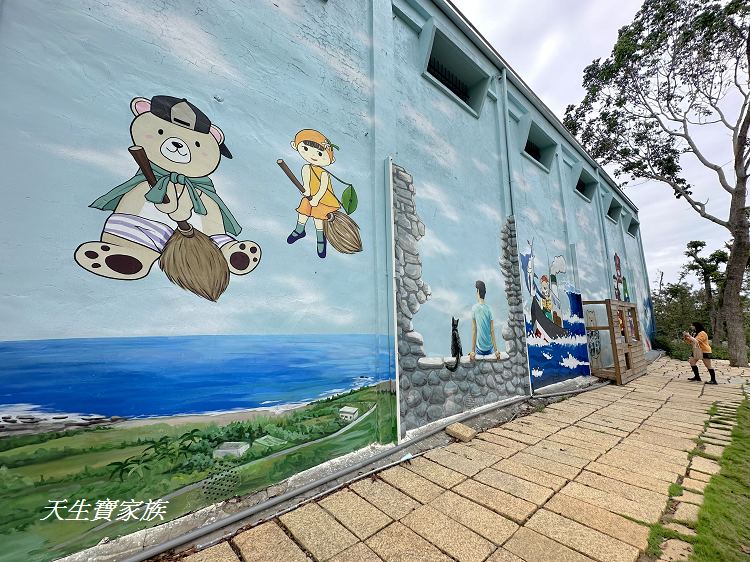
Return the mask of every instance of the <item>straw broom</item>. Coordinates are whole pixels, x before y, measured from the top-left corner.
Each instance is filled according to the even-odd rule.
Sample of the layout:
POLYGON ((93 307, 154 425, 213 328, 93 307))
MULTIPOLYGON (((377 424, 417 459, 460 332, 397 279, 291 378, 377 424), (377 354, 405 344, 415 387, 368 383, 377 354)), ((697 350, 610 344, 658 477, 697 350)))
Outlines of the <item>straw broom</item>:
MULTIPOLYGON (((172 283, 201 297, 214 302, 221 296, 228 286, 230 277, 228 265, 221 251, 206 234, 194 228, 186 221, 177 221, 177 227, 164 247, 159 260, 159 266, 172 283)), ((157 181, 144 149, 139 146, 130 146, 129 151, 152 188, 157 181)), ((169 199, 165 193, 163 202, 168 203, 169 199)))
MULTIPOLYGON (((324 235, 334 249, 341 253, 350 254, 359 252, 363 249, 358 226, 346 213, 337 210, 328 214, 327 218, 323 223, 323 227, 324 235)), ((304 187, 287 165, 283 159, 278 159, 277 163, 300 192, 304 194, 304 187)))

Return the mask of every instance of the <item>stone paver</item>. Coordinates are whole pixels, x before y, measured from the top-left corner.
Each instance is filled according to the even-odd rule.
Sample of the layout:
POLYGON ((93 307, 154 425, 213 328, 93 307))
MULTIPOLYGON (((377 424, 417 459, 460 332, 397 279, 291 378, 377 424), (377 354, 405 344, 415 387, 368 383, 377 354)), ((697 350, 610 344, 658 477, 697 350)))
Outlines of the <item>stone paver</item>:
POLYGON ((445 432, 449 435, 463 442, 467 442, 472 440, 476 435, 477 431, 470 427, 464 424, 460 423, 453 423, 445 428, 445 432))
POLYGON ((476 503, 450 491, 446 492, 428 504, 497 545, 503 544, 519 527, 516 523, 476 503))
POLYGON ((483 562, 495 549, 494 545, 473 531, 439 512, 429 505, 425 505, 407 515, 401 522, 434 545, 460 562, 483 562))
POLYGON ((690 523, 694 523, 697 522, 699 510, 699 506, 689 503, 684 503, 680 502, 677 506, 676 510, 673 516, 674 519, 678 521, 682 521, 690 523))
POLYGON ((535 511, 537 506, 533 503, 516 497, 512 495, 484 484, 471 480, 467 480, 454 488, 454 491, 465 497, 517 522, 522 523, 535 511))
POLYGON ((585 470, 574 480, 587 486, 621 496, 632 501, 657 508, 663 508, 668 496, 613 479, 585 470))
MULTIPOLYGON (((239 562, 239 559, 234 552, 229 543, 225 542, 226 543, 221 543, 191 555, 183 559, 183 562, 239 562)), ((305 560, 305 557, 300 560, 305 560)))
POLYGON ((507 447, 493 442, 482 439, 475 439, 468 443, 468 445, 475 448, 492 454, 502 459, 509 457, 516 453, 517 449, 513 448, 513 449, 507 447))
POLYGON ((418 474, 423 477, 446 489, 451 488, 466 479, 466 476, 456 471, 452 470, 423 457, 417 457, 407 464, 402 465, 407 469, 418 474))
POLYGON ((692 460, 690 466, 691 470, 702 472, 706 474, 712 475, 718 473, 720 470, 720 466, 717 462, 701 457, 695 456, 692 460))
POLYGON ((568 479, 537 469, 511 459, 504 459, 491 467, 493 468, 545 487, 553 490, 558 491, 567 483, 568 479))
MULTIPOLYGON (((378 556, 367 546, 363 543, 358 543, 328 560, 327 562, 382 562, 382 559, 378 556)), ((278 558, 279 562, 284 559, 278 558)))
POLYGON ((531 436, 527 434, 502 428, 490 430, 490 433, 513 440, 526 445, 532 445, 539 442, 542 438, 537 436, 531 436))
POLYGON ((503 548, 498 548, 493 554, 486 562, 525 562, 525 561, 503 548))
MULTIPOLYGON (((467 426, 453 426, 447 432, 459 440, 355 482, 345 488, 249 530, 226 542, 189 556, 187 562, 239 562, 240 558, 248 562, 304 562, 310 557, 331 562, 451 562, 634 562, 647 545, 650 524, 658 521, 684 536, 694 536, 696 532, 683 524, 695 525, 708 480, 721 469, 717 461, 692 454, 700 437, 704 454, 719 458, 730 438, 742 392, 737 385, 727 384, 726 366, 719 370, 720 387, 706 387, 687 382, 683 363, 662 359, 649 367, 649 374, 622 387, 604 386, 478 434, 467 426), (675 513, 666 513, 669 485, 680 481, 685 491, 675 499, 675 513), (720 415, 711 417, 707 409, 718 400, 720 415)), ((687 560, 686 543, 672 539, 664 543, 661 561, 687 560)))
POLYGON ((595 461, 589 464, 584 468, 588 471, 617 480, 636 486, 666 495, 671 482, 635 473, 631 471, 595 461))
POLYGON ((675 539, 670 539, 661 544, 662 554, 658 560, 658 562, 679 562, 687 561, 692 552, 692 547, 689 543, 675 539))
POLYGON ((462 455, 458 455, 444 449, 433 449, 424 455, 427 459, 431 460, 445 467, 470 477, 473 476, 484 468, 484 465, 473 460, 469 459, 462 455))
POLYGON ((568 479, 569 480, 573 478, 579 473, 580 469, 562 463, 558 463, 553 460, 524 452, 520 452, 510 457, 509 460, 568 479))
POLYGON ((478 463, 484 468, 492 465, 499 461, 502 457, 468 446, 462 443, 453 443, 446 446, 444 450, 448 451, 478 463))
POLYGON ((702 493, 707 485, 707 482, 686 477, 683 479, 682 486, 687 489, 694 490, 702 493))
POLYGON ((404 525, 399 522, 395 522, 368 539, 365 544, 385 562, 404 562, 408 561, 433 562, 451 562, 451 559, 426 540, 404 525))
POLYGON ((426 503, 433 499, 442 493, 443 488, 420 476, 400 466, 396 466, 386 470, 379 474, 383 480, 402 491, 411 497, 422 503, 426 503))
MULTIPOLYGON (((261 562, 272 562, 281 559, 291 562, 304 562, 308 559, 304 552, 297 546, 275 522, 267 522, 241 533, 232 539, 232 541, 246 561, 261 562)), ((217 562, 222 559, 209 559, 205 562, 217 562)), ((221 543, 227 545, 229 543, 221 543)))
POLYGON ((561 450, 561 446, 556 446, 547 442, 546 445, 539 446, 538 445, 527 448, 524 452, 550 460, 556 463, 563 464, 580 469, 584 467, 590 460, 569 454, 561 450))
POLYGON ((696 532, 692 529, 683 525, 671 522, 664 525, 667 528, 686 536, 696 536, 696 532))
POLYGON ((689 470, 687 474, 689 478, 707 483, 710 479, 711 475, 703 473, 699 471, 689 470))
POLYGON ((639 549, 577 522, 547 510, 543 509, 534 514, 525 526, 535 531, 601 562, 634 562, 639 554, 639 549))
POLYGON ((717 457, 721 457, 725 448, 725 447, 712 444, 708 443, 704 445, 704 453, 717 457))
POLYGON ((590 562, 592 559, 577 552, 543 535, 525 527, 521 527, 503 547, 526 562, 590 562))
POLYGON ((557 494, 546 503, 544 507, 549 510, 611 536, 642 550, 647 547, 649 528, 638 524, 621 516, 604 509, 562 494, 557 494))
POLYGON ((554 492, 552 489, 541 486, 507 473, 496 470, 492 468, 488 468, 475 475, 474 480, 478 481, 508 493, 518 498, 524 499, 541 506, 554 492))
POLYGON ((686 490, 684 490, 682 494, 676 498, 678 500, 682 502, 692 503, 698 505, 702 505, 704 496, 702 494, 696 493, 686 490))
POLYGON ((391 522, 391 518, 350 490, 341 490, 319 501, 319 505, 331 514, 361 540, 370 536, 391 522))
POLYGON ((629 517, 642 521, 653 523, 658 521, 663 509, 653 506, 644 505, 634 501, 629 500, 623 497, 583 485, 577 482, 570 482, 559 492, 580 500, 629 517))
POLYGON ((319 559, 325 559, 330 558, 358 542, 357 537, 339 523, 328 513, 315 503, 310 503, 279 517, 282 523, 302 546, 314 556, 319 559))
POLYGON ((355 492, 387 515, 394 519, 399 519, 420 505, 418 502, 383 481, 378 479, 374 480, 367 478, 354 483, 349 487, 355 492))

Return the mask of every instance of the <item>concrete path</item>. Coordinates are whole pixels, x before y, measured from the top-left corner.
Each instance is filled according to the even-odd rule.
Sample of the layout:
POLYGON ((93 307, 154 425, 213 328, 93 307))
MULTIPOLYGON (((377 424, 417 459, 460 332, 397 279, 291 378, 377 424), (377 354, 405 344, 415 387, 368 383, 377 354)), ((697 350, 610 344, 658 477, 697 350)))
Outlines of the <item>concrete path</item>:
MULTIPOLYGON (((648 524, 661 521, 685 533, 696 519, 706 483, 721 467, 707 456, 719 457, 728 441, 736 409, 743 397, 742 384, 750 382, 750 370, 732 369, 718 361, 719 385, 709 386, 684 380, 691 375, 686 363, 662 358, 650 366, 648 374, 624 387, 606 386, 548 406, 542 411, 485 431, 467 443, 453 443, 356 482, 345 488, 243 532, 230 540, 183 558, 187 562, 331 561, 336 562, 402 561, 517 562, 635 562, 647 546, 648 524), (682 483, 684 495, 670 500, 668 490, 671 483, 682 483), (699 436, 704 442, 702 456, 689 457, 699 436), (709 407, 719 407, 712 420, 709 407)), ((669 540, 662 560, 685 560, 685 543, 669 540)))

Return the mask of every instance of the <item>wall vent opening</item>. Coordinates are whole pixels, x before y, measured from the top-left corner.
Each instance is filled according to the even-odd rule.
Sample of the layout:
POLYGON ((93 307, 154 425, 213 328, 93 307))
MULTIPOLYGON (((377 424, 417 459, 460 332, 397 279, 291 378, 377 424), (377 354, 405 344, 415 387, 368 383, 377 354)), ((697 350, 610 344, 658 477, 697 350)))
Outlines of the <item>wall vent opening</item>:
POLYGON ((582 171, 575 186, 575 190, 588 201, 592 200, 597 188, 597 182, 595 178, 589 174, 586 170, 582 170, 582 171))
POLYGON ((627 230, 628 234, 636 238, 639 230, 639 222, 633 218, 631 220, 627 230))
POLYGON ((489 75, 480 68, 474 60, 443 33, 439 29, 435 29, 434 37, 429 54, 425 75, 438 84, 478 115, 480 111, 489 86, 489 75))
POLYGON ((612 198, 607 213, 608 218, 609 218, 616 223, 618 222, 621 215, 622 210, 622 206, 616 199, 612 198))
POLYGON ((523 151, 533 159, 541 164, 546 168, 549 169, 552 163, 557 146, 556 142, 539 127, 536 123, 532 122, 530 128, 529 133, 523 151))

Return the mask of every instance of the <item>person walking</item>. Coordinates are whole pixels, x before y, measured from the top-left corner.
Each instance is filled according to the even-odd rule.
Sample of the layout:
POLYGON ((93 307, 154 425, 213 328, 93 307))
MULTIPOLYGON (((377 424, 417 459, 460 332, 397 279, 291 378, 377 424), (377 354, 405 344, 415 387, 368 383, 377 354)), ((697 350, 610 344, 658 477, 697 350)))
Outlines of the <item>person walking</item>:
POLYGON ((684 340, 693 346, 693 354, 688 360, 694 375, 686 380, 693 381, 701 381, 697 364, 701 358, 709 373, 711 379, 704 384, 717 384, 715 375, 715 371, 712 366, 712 349, 709 343, 708 335, 700 322, 693 322, 691 325, 691 332, 683 332, 683 336, 684 340))

